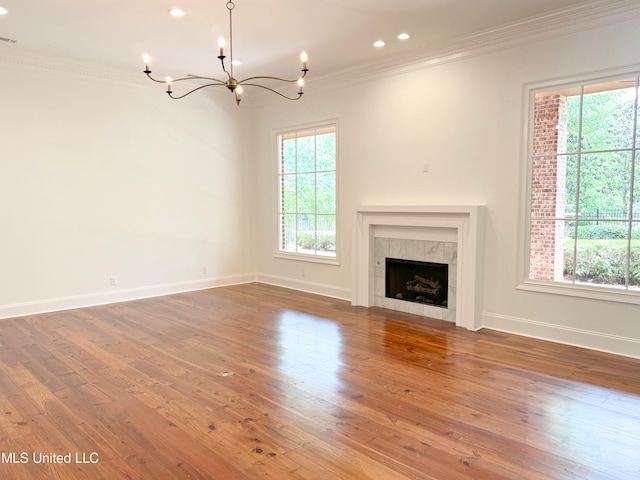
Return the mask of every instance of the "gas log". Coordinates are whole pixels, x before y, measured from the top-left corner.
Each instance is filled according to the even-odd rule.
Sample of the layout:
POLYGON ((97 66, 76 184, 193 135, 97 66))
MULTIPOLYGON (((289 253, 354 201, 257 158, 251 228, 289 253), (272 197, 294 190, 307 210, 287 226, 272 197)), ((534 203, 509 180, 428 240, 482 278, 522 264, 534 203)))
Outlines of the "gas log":
POLYGON ((408 291, 415 292, 419 295, 426 295, 434 297, 439 297, 442 289, 442 286, 439 280, 428 279, 423 277, 419 275, 415 275, 414 279, 406 282, 406 287, 408 291))

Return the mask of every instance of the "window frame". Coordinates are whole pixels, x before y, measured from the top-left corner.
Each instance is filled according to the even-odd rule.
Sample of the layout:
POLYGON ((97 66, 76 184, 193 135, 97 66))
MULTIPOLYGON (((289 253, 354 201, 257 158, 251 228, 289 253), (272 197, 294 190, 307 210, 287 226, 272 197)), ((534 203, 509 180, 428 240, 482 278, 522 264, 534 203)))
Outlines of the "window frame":
POLYGON ((338 119, 334 118, 316 122, 301 124, 276 130, 273 136, 275 143, 274 181, 275 185, 274 189, 275 193, 275 222, 276 227, 274 251, 273 256, 277 258, 330 265, 340 265, 340 233, 339 222, 340 218, 339 211, 339 180, 340 176, 339 147, 339 124, 338 119), (312 130, 320 130, 330 128, 335 129, 336 144, 335 159, 335 174, 336 178, 335 191, 335 209, 336 243, 335 256, 325 256, 314 253, 292 252, 286 251, 281 249, 281 232, 282 226, 280 220, 281 193, 280 186, 280 137, 305 132, 312 130))
MULTIPOLYGON (((532 211, 533 151, 535 97, 538 93, 577 87, 636 77, 640 77, 640 64, 623 67, 530 83, 523 85, 523 98, 522 159, 523 171, 521 175, 521 215, 518 246, 518 278, 516 289, 519 290, 622 303, 640 305, 640 291, 600 284, 569 283, 547 280, 538 280, 529 278, 530 272, 531 226, 532 211)), ((636 145, 635 152, 640 158, 640 145, 636 145)), ((634 188, 640 188, 638 184, 634 188)))

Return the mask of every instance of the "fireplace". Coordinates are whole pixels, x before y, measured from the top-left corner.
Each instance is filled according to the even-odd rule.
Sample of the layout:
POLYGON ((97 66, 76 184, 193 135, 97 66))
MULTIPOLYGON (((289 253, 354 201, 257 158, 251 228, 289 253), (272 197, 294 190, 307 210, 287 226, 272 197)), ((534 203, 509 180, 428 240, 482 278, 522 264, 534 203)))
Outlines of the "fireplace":
POLYGON ((480 205, 376 206, 359 206, 356 213, 357 226, 354 263, 355 283, 352 300, 353 305, 375 306, 453 322, 457 325, 472 330, 481 329, 482 295, 482 256, 484 213, 485 207, 480 205), (389 298, 385 296, 385 257, 448 264, 448 289, 447 308, 389 298))
POLYGON ((438 240, 425 240, 435 232, 425 232, 414 229, 400 229, 376 228, 373 233, 374 289, 374 305, 381 307, 448 321, 456 322, 457 301, 457 245, 454 232, 441 230, 438 240), (438 293, 428 291, 440 289, 438 293), (423 293, 433 293, 430 297, 423 293))
POLYGON ((385 297, 394 299, 431 305, 446 308, 448 304, 448 264, 391 258, 385 258, 385 297))

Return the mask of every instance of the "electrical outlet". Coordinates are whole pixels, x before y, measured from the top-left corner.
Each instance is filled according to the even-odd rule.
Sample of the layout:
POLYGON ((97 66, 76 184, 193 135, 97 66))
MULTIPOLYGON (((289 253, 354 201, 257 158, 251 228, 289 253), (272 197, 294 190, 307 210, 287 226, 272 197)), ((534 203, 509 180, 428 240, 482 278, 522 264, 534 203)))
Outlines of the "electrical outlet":
POLYGON ((207 267, 205 266, 204 265, 201 269, 201 271, 202 275, 206 275, 207 273, 207 267))
POLYGON ((429 173, 429 163, 423 163, 423 167, 422 172, 425 173, 429 173))
POLYGON ((116 284, 116 277, 114 276, 110 276, 109 283, 110 281, 110 286, 115 286, 116 284))
POLYGON ((306 273, 305 269, 301 269, 301 276, 303 279, 306 275, 306 273))

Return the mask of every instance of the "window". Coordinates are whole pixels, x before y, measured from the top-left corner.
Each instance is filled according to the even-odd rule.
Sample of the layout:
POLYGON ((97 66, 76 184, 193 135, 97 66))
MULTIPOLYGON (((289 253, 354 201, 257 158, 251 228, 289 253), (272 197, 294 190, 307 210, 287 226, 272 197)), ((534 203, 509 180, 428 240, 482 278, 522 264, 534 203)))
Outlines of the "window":
POLYGON ((626 76, 565 87, 532 91, 530 108, 529 177, 528 280, 589 290, 597 289, 640 296, 640 144, 640 128, 638 120, 638 76, 626 76))
POLYGON ((303 256, 329 262, 336 259, 336 189, 337 175, 336 144, 336 125, 332 124, 278 135, 278 168, 279 204, 278 253, 299 254, 303 256))

